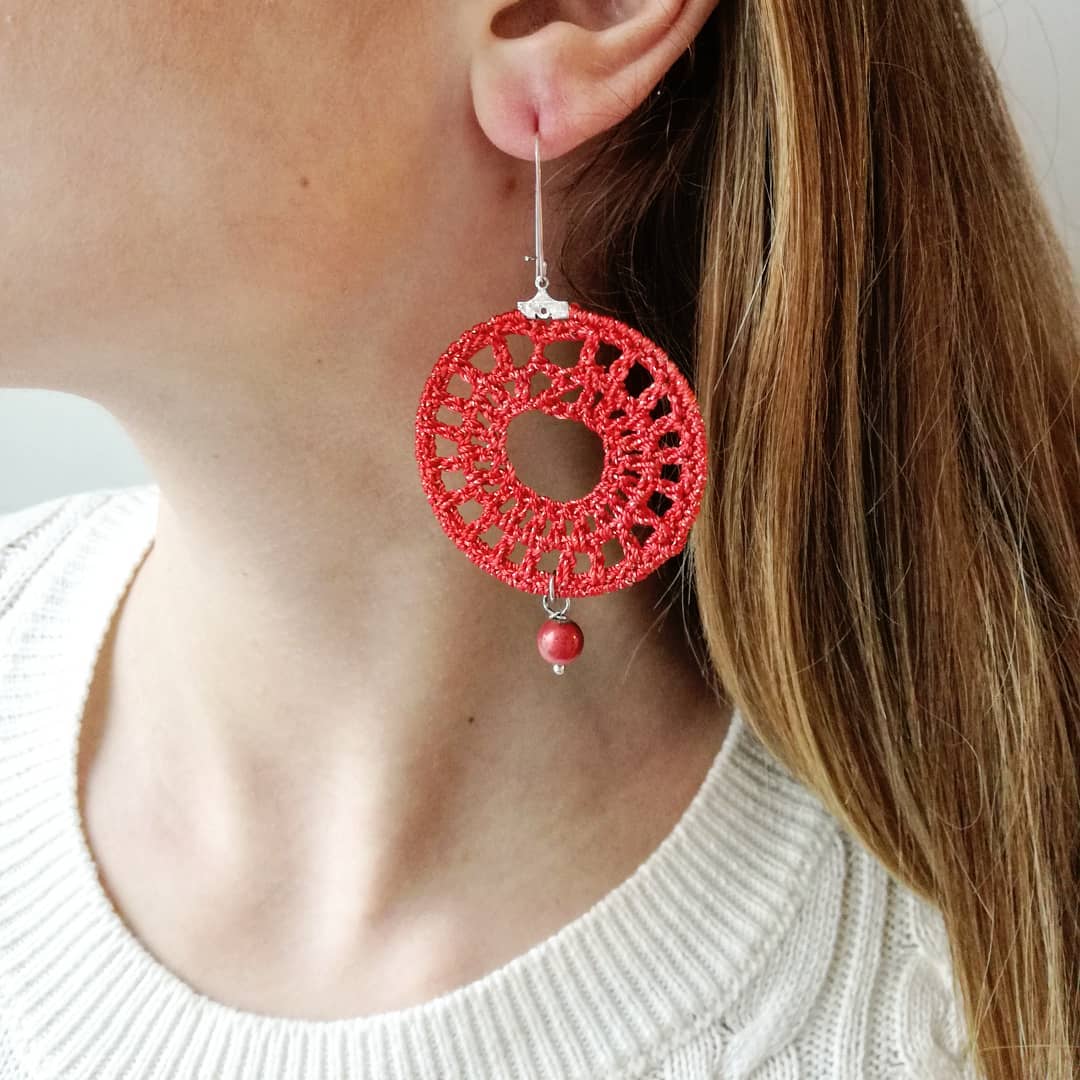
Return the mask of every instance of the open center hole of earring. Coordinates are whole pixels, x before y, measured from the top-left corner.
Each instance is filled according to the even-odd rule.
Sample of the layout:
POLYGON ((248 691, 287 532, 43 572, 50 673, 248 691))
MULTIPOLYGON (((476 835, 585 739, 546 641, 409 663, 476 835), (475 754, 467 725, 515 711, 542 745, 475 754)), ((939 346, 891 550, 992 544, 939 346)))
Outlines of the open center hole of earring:
POLYGON ((507 432, 507 453, 517 475, 523 484, 547 498, 563 502, 583 497, 593 490, 601 478, 603 466, 603 444, 600 438, 581 422, 558 419, 538 409, 532 409, 519 414, 510 422, 507 432))

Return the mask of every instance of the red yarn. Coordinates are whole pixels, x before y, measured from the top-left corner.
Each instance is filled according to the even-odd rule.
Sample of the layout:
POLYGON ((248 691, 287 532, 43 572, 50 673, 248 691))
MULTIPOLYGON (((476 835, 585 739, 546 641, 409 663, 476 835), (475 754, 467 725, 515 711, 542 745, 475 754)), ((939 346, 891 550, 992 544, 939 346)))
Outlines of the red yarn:
POLYGON ((416 455, 424 491, 445 532, 474 563, 505 583, 532 594, 547 593, 550 573, 537 565, 550 550, 562 553, 555 568, 555 593, 562 598, 592 596, 626 587, 642 579, 683 548, 700 506, 706 478, 706 452, 703 422, 690 385, 659 346, 627 324, 570 303, 569 319, 530 319, 515 308, 470 328, 441 355, 425 385, 416 417, 416 455), (506 432, 514 416, 531 409, 583 423, 602 439, 605 461, 597 487, 582 498, 560 503, 521 484, 507 456, 506 432), (572 368, 561 367, 544 355, 544 347, 556 341, 582 341, 580 358, 572 368), (504 338, 511 333, 533 340, 532 355, 523 366, 517 366, 504 338), (496 362, 492 371, 483 371, 470 361, 489 344, 496 362), (616 539, 625 555, 611 566, 605 563, 602 545, 616 539), (478 519, 467 522, 458 509, 473 499, 483 508, 478 519), (597 355, 602 341, 621 351, 608 366, 597 355), (455 374, 470 385, 464 398, 447 389, 455 374), (530 385, 537 372, 546 375, 552 385, 534 394, 530 385), (437 435, 457 445, 447 457, 437 453, 437 435), (632 368, 631 381, 648 384, 635 395, 626 385, 632 368), (578 554, 587 565, 576 568, 578 554), (454 414, 438 417, 444 407, 454 414))

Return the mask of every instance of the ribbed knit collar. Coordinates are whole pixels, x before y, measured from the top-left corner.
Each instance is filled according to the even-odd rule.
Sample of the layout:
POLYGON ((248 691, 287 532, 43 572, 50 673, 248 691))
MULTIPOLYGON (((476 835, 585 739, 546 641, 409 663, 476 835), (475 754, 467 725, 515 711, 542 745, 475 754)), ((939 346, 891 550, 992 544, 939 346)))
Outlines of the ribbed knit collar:
POLYGON ((231 1008, 196 991, 156 960, 119 917, 101 886, 84 834, 75 790, 79 725, 94 667, 108 628, 156 530, 158 486, 150 484, 95 494, 26 550, 52 558, 42 572, 21 571, 23 585, 8 647, 11 677, 0 680, 0 1004, 15 1050, 33 1079, 118 1080, 220 1078, 231 1080, 431 1080, 451 1077, 556 1079, 638 1077, 726 1009, 786 932, 833 828, 820 802, 764 750, 738 711, 706 777, 673 830, 629 877, 559 931, 485 976, 422 1004, 352 1019, 316 1020, 275 1017, 231 1008))

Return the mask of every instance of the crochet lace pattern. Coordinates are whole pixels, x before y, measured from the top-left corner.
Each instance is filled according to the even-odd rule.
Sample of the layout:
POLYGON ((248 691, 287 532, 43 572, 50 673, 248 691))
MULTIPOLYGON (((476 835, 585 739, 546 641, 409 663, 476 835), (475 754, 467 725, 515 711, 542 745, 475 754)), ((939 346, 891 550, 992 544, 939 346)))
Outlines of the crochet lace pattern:
POLYGON ((532 319, 513 309, 466 330, 439 358, 423 390, 416 418, 416 453, 423 489, 446 534, 474 563, 503 582, 530 593, 545 594, 554 571, 556 594, 565 597, 594 596, 636 583, 682 549, 700 505, 706 480, 705 434, 701 415, 689 384, 658 344, 626 324, 571 303, 568 319, 532 319), (598 485, 584 497, 563 502, 539 494, 520 481, 506 452, 509 422, 531 408, 582 423, 602 439, 605 461, 598 485), (573 366, 563 366, 544 353, 549 344, 580 341, 580 354, 573 366), (506 340, 513 334, 531 339, 532 351, 524 362, 515 358, 506 340), (559 552, 557 564, 544 570, 540 564, 550 552, 559 552))

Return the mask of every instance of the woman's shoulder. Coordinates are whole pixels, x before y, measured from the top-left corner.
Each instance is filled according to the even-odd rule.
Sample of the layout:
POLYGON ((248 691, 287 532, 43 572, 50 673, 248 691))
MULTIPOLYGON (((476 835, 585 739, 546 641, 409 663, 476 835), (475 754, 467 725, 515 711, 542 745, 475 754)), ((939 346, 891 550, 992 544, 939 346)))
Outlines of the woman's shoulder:
POLYGON ((112 495, 111 491, 101 492, 81 492, 64 494, 39 501, 31 505, 0 513, 0 574, 18 560, 20 553, 50 545, 50 541, 64 534, 79 520, 92 510, 95 504, 112 495))
POLYGON ((862 843, 834 820, 835 828, 792 923, 723 1017, 723 1075, 748 1076, 765 1062, 780 1075, 887 1077, 906 1080, 972 1080, 977 1075, 965 1045, 966 1031, 958 988, 954 985, 947 933, 939 910, 896 879, 862 843))
POLYGON ((0 515, 0 650, 17 631, 30 631, 50 616, 43 608, 47 598, 54 606, 71 592, 83 568, 91 570, 96 559, 108 557, 116 525, 158 496, 156 483, 103 488, 57 496, 0 515))

